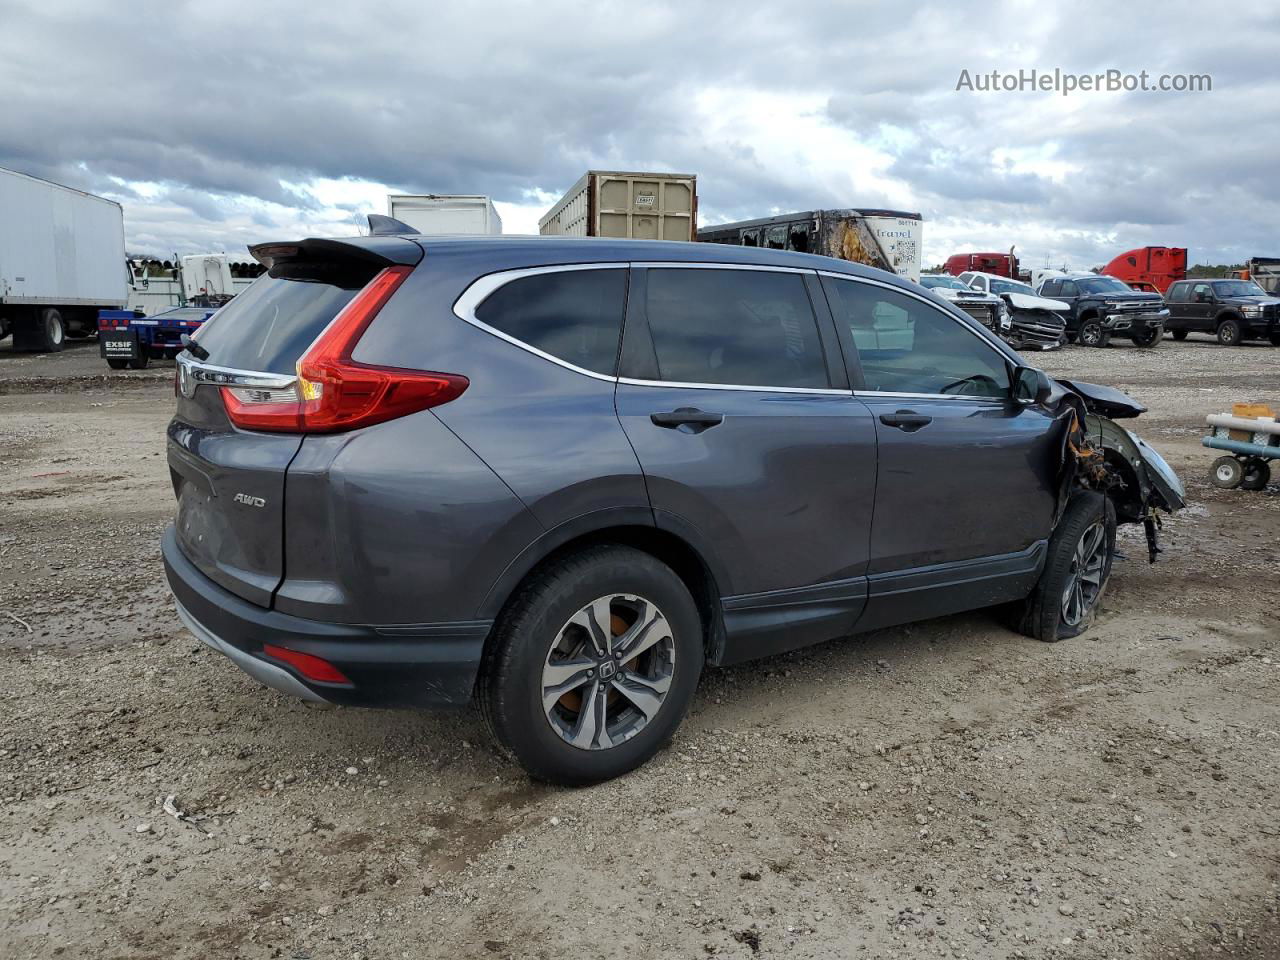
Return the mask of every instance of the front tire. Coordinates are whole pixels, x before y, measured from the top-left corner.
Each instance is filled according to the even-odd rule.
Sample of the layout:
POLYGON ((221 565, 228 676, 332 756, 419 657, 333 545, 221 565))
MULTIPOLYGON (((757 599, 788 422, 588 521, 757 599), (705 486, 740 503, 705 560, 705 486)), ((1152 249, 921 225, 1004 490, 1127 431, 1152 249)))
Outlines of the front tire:
POLYGON ((1235 319, 1226 319, 1219 324, 1217 330, 1217 339, 1220 344, 1226 346, 1235 346, 1240 344, 1242 337, 1242 333, 1240 325, 1235 319))
POLYGON ((1089 320, 1081 325, 1079 333, 1079 340, 1082 345, 1088 347, 1105 347, 1109 341, 1109 337, 1101 322, 1097 320, 1089 320))
POLYGON ((1242 483, 1244 476, 1244 464, 1234 456, 1223 456, 1216 459, 1210 468, 1210 480, 1216 486, 1222 489, 1234 489, 1242 483))
POLYGON ((1140 332, 1133 334, 1132 339, 1135 345, 1142 348, 1150 348, 1155 346, 1160 343, 1163 338, 1164 332, 1163 327, 1159 326, 1154 326, 1140 332))
POLYGON ((1054 642, 1084 634, 1091 625, 1108 583, 1115 552, 1116 519, 1114 507, 1106 495, 1093 491, 1082 491, 1073 497, 1050 539, 1046 561, 1039 581, 1026 601, 1020 625, 1022 633, 1045 642, 1054 642))
POLYGON ((690 706, 703 665, 703 630, 697 607, 686 586, 671 569, 647 553, 617 544, 592 547, 547 566, 521 586, 496 625, 479 681, 479 705, 494 738, 536 779, 567 786, 585 785, 617 777, 642 765, 669 740, 690 706))
POLYGON ((1171 334, 1174 340, 1180 342, 1185 341, 1188 336, 1188 331, 1184 329, 1171 330, 1171 334))

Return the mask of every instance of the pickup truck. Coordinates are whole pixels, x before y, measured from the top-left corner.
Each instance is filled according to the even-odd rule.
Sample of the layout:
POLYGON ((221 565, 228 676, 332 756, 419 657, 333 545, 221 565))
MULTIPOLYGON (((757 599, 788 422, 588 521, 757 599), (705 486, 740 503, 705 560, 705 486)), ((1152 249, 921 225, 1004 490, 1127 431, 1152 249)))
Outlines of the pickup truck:
POLYGON ((1126 337, 1139 347, 1154 347, 1163 337, 1164 325, 1169 313, 1160 294, 1135 291, 1122 281, 1112 277, 1088 273, 1045 278, 1037 289, 1038 295, 1067 303, 1066 334, 1069 342, 1095 347, 1106 347, 1115 335, 1126 337))
POLYGON ((1268 293, 1252 280, 1226 279, 1188 279, 1173 284, 1166 293, 1166 303, 1170 312, 1166 325, 1176 340, 1185 340, 1190 332, 1214 334, 1221 345, 1234 346, 1247 339, 1269 340, 1272 345, 1280 346, 1280 299, 1268 293))

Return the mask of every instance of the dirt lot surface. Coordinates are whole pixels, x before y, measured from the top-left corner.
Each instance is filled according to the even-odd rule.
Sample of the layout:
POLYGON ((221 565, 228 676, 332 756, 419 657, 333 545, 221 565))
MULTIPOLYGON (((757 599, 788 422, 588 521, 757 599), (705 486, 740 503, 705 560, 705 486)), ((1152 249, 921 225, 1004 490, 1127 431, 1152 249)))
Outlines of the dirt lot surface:
POLYGON ((1198 445, 1204 416, 1245 398, 1280 400, 1280 350, 1166 342, 1150 352, 1125 346, 1033 356, 1051 372, 1121 386, 1152 408, 1137 425, 1187 481, 1192 506, 1165 524, 1166 555, 1149 567, 1139 531, 1127 531, 1100 622, 1089 637, 1050 646, 1028 641, 981 612, 895 629, 705 676, 692 712, 673 744, 639 773, 596 788, 568 792, 532 784, 490 748, 476 716, 314 709, 261 688, 183 630, 167 601, 156 543, 172 509, 162 438, 171 403, 168 368, 111 376, 81 347, 51 359, 0 353, 0 833, 0 956, 125 958, 720 957, 1279 957, 1280 799, 1280 485, 1260 493, 1215 490, 1205 480, 1212 454, 1198 445))

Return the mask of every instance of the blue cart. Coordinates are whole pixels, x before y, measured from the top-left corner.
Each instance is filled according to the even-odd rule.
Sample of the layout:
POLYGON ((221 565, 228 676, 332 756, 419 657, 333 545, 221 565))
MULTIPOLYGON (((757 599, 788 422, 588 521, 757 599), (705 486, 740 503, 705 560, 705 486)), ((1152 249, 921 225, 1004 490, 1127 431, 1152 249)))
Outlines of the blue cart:
POLYGON ((1263 490, 1270 481, 1270 461, 1280 458, 1280 423, 1273 417, 1243 417, 1224 414, 1213 414, 1206 418, 1211 431, 1201 440, 1204 446, 1212 449, 1228 451, 1228 455, 1219 457, 1210 468, 1210 480, 1216 486, 1227 489, 1263 490))
POLYGON ((144 369, 152 359, 173 358, 184 348, 180 339, 183 334, 193 335, 216 310, 210 307, 179 307, 148 317, 140 311, 120 310, 100 310, 98 322, 100 353, 111 369, 144 369))

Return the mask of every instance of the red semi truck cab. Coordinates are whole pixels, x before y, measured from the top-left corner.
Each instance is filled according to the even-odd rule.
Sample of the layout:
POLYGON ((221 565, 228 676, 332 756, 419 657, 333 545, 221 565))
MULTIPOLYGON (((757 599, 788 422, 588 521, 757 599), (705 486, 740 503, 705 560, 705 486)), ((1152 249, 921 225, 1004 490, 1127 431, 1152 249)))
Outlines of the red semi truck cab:
POLYGON ((1164 294, 1172 283, 1186 278, 1187 248, 1149 246, 1124 252, 1109 262, 1102 270, 1103 274, 1122 280, 1134 289, 1164 294))
POLYGON ((1010 252, 996 253, 983 252, 956 254, 951 256, 945 261, 944 268, 949 275, 956 276, 967 271, 981 272, 1014 279, 1018 279, 1018 258, 1010 252))

